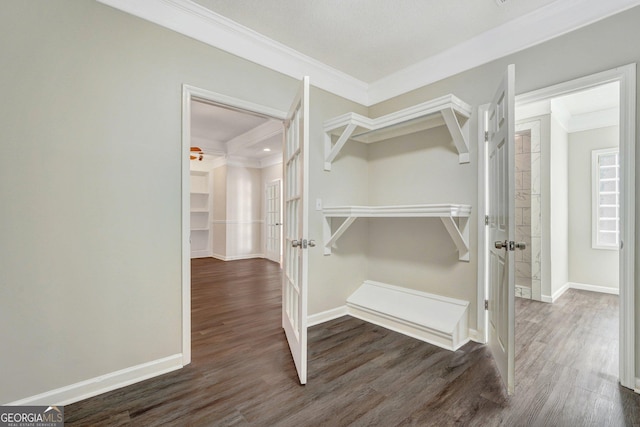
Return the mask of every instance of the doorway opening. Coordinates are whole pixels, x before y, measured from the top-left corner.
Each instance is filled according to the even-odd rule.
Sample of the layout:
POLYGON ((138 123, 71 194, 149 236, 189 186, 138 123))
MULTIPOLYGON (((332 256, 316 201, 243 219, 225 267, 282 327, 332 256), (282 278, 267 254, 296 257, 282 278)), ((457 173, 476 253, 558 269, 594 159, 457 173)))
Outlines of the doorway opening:
POLYGON ((541 158, 540 162, 541 210, 540 276, 542 301, 553 302, 570 288, 615 292, 614 286, 617 277, 619 284, 619 355, 618 378, 623 386, 633 388, 635 382, 634 305, 635 183, 635 65, 631 64, 515 97, 516 105, 521 115, 516 120, 523 120, 522 111, 531 111, 547 103, 550 115, 548 125, 549 145, 552 131, 559 142, 545 152, 546 119, 540 121, 541 158), (594 284, 571 281, 569 275, 572 270, 577 274, 590 254, 602 255, 606 250, 593 248, 592 233, 577 228, 582 223, 592 228, 614 232, 608 254, 614 260, 608 260, 610 268, 602 268, 602 263, 591 260, 590 264, 610 274, 609 278, 594 284), (598 181, 598 172, 592 161, 594 154, 605 139, 610 146, 619 145, 618 166, 608 169, 608 173, 616 171, 612 181, 598 181), (599 107, 589 109, 586 99, 590 97, 601 103, 599 107), (578 206, 580 199, 588 199, 590 206, 586 212, 578 206), (553 121, 565 123, 576 132, 563 132, 562 126, 553 121), (593 190, 602 186, 601 196, 593 195, 593 190), (598 220, 599 211, 603 214, 606 224, 598 220), (573 193, 569 195, 569 188, 576 188, 573 193), (611 195, 612 186, 617 195, 611 195), (563 197, 566 203, 558 203, 563 197), (545 198, 545 189, 549 195, 545 198))
POLYGON ((526 250, 515 252, 515 310, 516 358, 522 365, 515 367, 520 381, 528 384, 545 369, 531 361, 542 353, 559 366, 571 367, 581 380, 596 375, 614 382, 619 376, 619 324, 620 164, 620 81, 614 81, 565 94, 554 96, 521 106, 516 101, 515 172, 515 204, 516 240, 526 244, 526 250))
POLYGON ((516 296, 547 302, 554 302, 568 289, 572 288, 614 294, 619 294, 620 172, 619 158, 620 121, 619 82, 615 81, 566 94, 551 97, 521 106, 516 102, 515 171, 515 204, 516 240, 527 243, 526 249, 515 253, 516 271, 516 296))
MULTIPOLYGON (((613 240, 618 248, 618 257, 619 303, 619 355, 618 378, 622 386, 633 389, 635 385, 635 291, 634 276, 635 254, 635 144, 636 70, 635 63, 516 96, 515 103, 522 111, 546 100, 551 111, 551 100, 573 95, 609 84, 616 84, 619 102, 619 127, 617 131, 619 141, 618 168, 618 203, 611 202, 610 188, 604 188, 614 181, 601 182, 605 198, 593 198, 605 209, 613 208, 618 211, 619 219, 613 218, 606 211, 602 211, 603 221, 594 221, 596 233, 600 230, 601 237, 614 234, 613 240)), ((564 198, 567 203, 556 203, 555 207, 567 207, 552 212, 550 202, 545 200, 545 191, 548 197, 552 178, 568 174, 569 148, 568 135, 565 135, 564 151, 548 161, 542 159, 550 153, 541 146, 540 155, 540 273, 540 300, 551 302, 569 288, 580 288, 581 284, 568 282, 569 235, 568 178, 560 183, 556 197, 564 198), (557 230, 564 225, 565 231, 557 230), (554 262, 544 260, 545 256, 554 262)), ((486 336, 488 316, 485 310, 488 278, 488 248, 493 244, 483 225, 487 218, 479 218, 480 241, 478 284, 478 324, 482 327, 481 336, 486 336)), ((486 150, 479 150, 479 210, 485 212, 490 194, 487 177, 489 173, 486 150)), ((539 131, 540 139, 547 132, 551 132, 550 121, 539 120, 538 126, 514 129, 513 136, 519 131, 524 136, 529 128, 532 146, 535 133, 539 131)), ((512 315, 505 323, 511 328, 516 318, 512 315)), ((531 245, 531 262, 535 262, 535 245, 531 245)), ((515 257, 509 257, 509 267, 515 269, 515 257)), ((590 156, 587 168, 594 170, 590 156)), ((516 241, 512 243, 517 248, 523 248, 516 241)), ((484 129, 480 127, 481 131, 480 140, 484 137, 484 129)), ((529 239, 534 243, 533 228, 529 239)), ((537 267, 532 266, 532 280, 537 267)), ((486 112, 486 107, 480 107, 480 113, 486 112)), ((535 298, 533 280, 531 295, 535 298)), ((557 351, 561 351, 563 342, 560 342, 557 351)), ((610 158, 601 157, 603 161, 610 162, 610 158)), ((534 155, 529 153, 529 162, 534 155)), ((587 235, 592 240, 592 232, 587 235)))
MULTIPOLYGON (((182 305, 183 309, 182 336, 183 366, 191 362, 191 258, 216 258, 223 261, 244 260, 254 258, 266 258, 266 239, 268 215, 267 188, 269 184, 282 178, 284 113, 270 108, 201 89, 185 85, 183 89, 182 182, 182 237, 182 305)), ((281 232, 275 234, 274 239, 281 239, 281 232)))

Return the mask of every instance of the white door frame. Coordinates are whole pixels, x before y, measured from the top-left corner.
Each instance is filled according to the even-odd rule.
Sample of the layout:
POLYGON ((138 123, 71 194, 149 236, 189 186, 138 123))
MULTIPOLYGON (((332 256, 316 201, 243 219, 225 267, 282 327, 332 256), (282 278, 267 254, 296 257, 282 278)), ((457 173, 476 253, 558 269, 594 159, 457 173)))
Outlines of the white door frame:
MULTIPOLYGON (((621 239, 624 245, 620 253, 620 341, 619 381, 624 386, 635 390, 635 281, 634 277, 635 253, 635 169, 636 119, 636 64, 630 64, 516 96, 516 103, 520 105, 560 96, 608 83, 620 82, 620 127, 621 183, 621 239)), ((478 258, 478 304, 477 308, 478 336, 486 341, 486 313, 484 309, 487 281, 487 270, 486 266, 487 252, 485 248, 488 243, 485 230, 484 217, 487 208, 486 151, 484 144, 479 144, 478 153, 478 258)), ((481 121, 479 121, 478 141, 485 141, 481 121)), ((487 105, 479 107, 479 117, 484 117, 487 105)))
MULTIPOLYGON (((265 195, 265 201, 267 198, 267 190, 271 184, 272 185, 277 184, 279 191, 279 217, 278 221, 280 225, 279 240, 278 262, 282 268, 283 242, 282 224, 283 218, 282 219, 283 211, 282 195, 283 185, 283 181, 280 177, 265 184, 263 191, 265 195)), ((263 250, 265 258, 275 261, 267 256, 267 227, 269 227, 268 220, 268 212, 265 212, 264 222, 265 226, 265 230, 263 238, 264 242, 264 248, 263 250)), ((264 203, 267 205, 269 203, 264 203)))
POLYGON ((207 90, 184 84, 182 88, 182 133, 181 152, 182 156, 181 171, 182 228, 181 232, 182 240, 182 362, 183 366, 191 363, 191 279, 190 238, 190 165, 189 161, 191 134, 191 100, 197 99, 213 103, 223 107, 235 109, 283 121, 288 113, 272 108, 207 90))

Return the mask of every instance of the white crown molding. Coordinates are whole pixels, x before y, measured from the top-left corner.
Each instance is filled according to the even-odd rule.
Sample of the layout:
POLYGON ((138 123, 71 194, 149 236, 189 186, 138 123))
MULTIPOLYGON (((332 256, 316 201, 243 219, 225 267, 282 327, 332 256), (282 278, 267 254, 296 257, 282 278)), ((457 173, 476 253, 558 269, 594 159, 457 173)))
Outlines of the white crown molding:
POLYGON ((500 58, 570 32, 640 4, 640 0, 565 0, 554 2, 544 7, 487 31, 454 47, 372 83, 369 90, 369 101, 372 105, 500 58))
POLYGON ((260 160, 260 168, 264 168, 272 166, 283 163, 283 157, 282 153, 278 153, 264 158, 260 160))
POLYGON ((568 123, 568 132, 570 133, 590 130, 619 125, 620 112, 619 108, 614 107, 609 109, 592 112, 571 116, 568 123))
POLYGON ((515 113, 516 119, 518 122, 529 119, 535 117, 546 115, 550 115, 551 111, 550 100, 545 100, 529 103, 520 103, 516 102, 515 113))
POLYGON ((252 146, 258 143, 266 140, 276 135, 283 133, 283 126, 282 122, 273 120, 262 124, 230 140, 226 144, 227 152, 230 156, 241 150, 252 146))
POLYGON ((550 99, 551 115, 559 124, 564 130, 565 132, 569 133, 569 126, 572 115, 567 109, 562 102, 558 102, 554 99, 550 99))
POLYGON ((366 106, 375 104, 551 39, 633 7, 640 4, 640 0, 569 0, 557 1, 479 35, 456 46, 370 84, 364 82, 262 35, 189 0, 96 0, 102 3, 152 22, 276 71, 297 79, 307 75, 312 77, 315 86, 366 106))
POLYGON ((191 136, 191 146, 197 146, 201 148, 204 153, 214 155, 220 155, 220 153, 224 154, 226 151, 226 146, 224 142, 216 141, 200 137, 191 136))
POLYGON ((213 160, 211 168, 213 169, 228 165, 227 164, 227 159, 223 156, 221 157, 219 157, 213 160))
POLYGON ((238 156, 226 156, 215 159, 212 163, 212 169, 224 166, 233 166, 260 169, 277 164, 282 163, 282 154, 274 154, 274 155, 266 157, 262 159, 255 159, 238 156))

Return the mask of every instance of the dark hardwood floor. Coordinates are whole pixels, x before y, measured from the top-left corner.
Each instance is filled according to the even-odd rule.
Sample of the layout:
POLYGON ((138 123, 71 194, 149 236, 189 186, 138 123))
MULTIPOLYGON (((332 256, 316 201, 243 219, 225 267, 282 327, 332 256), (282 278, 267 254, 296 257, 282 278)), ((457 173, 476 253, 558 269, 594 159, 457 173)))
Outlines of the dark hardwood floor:
POLYGON ((300 386, 281 326, 280 299, 280 271, 276 264, 263 260, 223 262, 212 259, 199 259, 192 262, 192 363, 183 369, 64 407, 67 425, 202 426, 443 426, 451 425, 492 426, 640 426, 640 396, 617 384, 617 297, 570 289, 555 305, 517 299, 516 395, 507 397, 486 346, 471 342, 454 353, 353 318, 343 317, 309 329, 309 377, 307 386, 300 386))

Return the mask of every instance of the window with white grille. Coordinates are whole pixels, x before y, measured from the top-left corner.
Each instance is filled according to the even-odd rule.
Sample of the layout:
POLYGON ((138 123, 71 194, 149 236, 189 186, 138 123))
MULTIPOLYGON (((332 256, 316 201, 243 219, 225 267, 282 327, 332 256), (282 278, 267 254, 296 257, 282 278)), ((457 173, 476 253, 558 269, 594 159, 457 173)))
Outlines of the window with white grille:
POLYGON ((592 248, 597 249, 605 249, 618 250, 619 243, 620 181, 619 153, 617 148, 596 150, 592 151, 592 180, 593 184, 592 203, 593 207, 592 222, 592 248))

